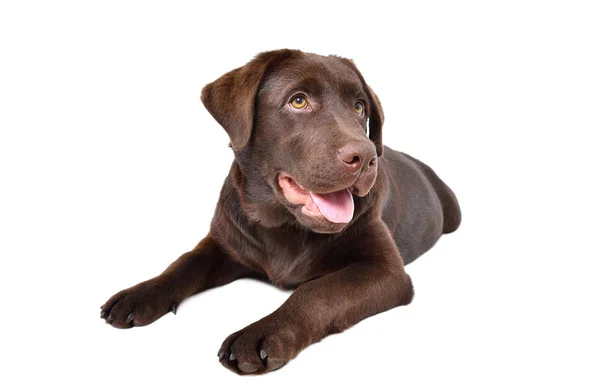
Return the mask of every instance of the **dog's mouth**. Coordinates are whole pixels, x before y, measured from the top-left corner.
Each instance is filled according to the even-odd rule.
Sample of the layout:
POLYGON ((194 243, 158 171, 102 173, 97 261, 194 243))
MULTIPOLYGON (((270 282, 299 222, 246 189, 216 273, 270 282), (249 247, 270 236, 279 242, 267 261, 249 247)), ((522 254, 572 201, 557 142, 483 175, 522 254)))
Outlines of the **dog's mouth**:
POLYGON ((313 192, 303 187, 289 175, 282 173, 278 175, 278 182, 285 198, 290 203, 296 205, 302 205, 301 209, 302 213, 313 218, 318 218, 322 217, 333 223, 347 223, 352 220, 354 213, 354 201, 352 195, 352 187, 328 193, 321 193, 313 192))

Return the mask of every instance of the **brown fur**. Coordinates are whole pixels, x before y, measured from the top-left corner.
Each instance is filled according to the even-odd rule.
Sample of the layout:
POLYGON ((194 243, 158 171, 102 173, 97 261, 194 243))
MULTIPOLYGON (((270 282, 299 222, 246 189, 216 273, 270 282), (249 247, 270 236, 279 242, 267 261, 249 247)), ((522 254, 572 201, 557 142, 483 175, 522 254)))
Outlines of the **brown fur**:
POLYGON ((383 112, 378 98, 368 86, 352 61, 334 56, 327 57, 290 50, 280 50, 260 54, 245 66, 229 72, 202 90, 202 102, 229 134, 235 158, 222 189, 209 234, 191 251, 184 254, 157 277, 117 293, 104 304, 100 315, 115 327, 124 328, 149 324, 171 310, 175 312, 178 304, 190 295, 249 276, 265 279, 282 288, 297 288, 288 300, 273 313, 228 337, 219 351, 219 359, 224 366, 240 374, 262 373, 279 368, 293 358, 304 348, 331 333, 341 331, 372 315, 411 302, 414 288, 403 267, 432 247, 442 234, 458 229, 461 217, 456 197, 428 166, 407 155, 382 146, 383 112), (276 179, 283 171, 312 191, 326 193, 352 187, 355 205, 354 216, 348 224, 310 218, 284 197, 276 179), (307 96, 311 106, 302 112, 292 109, 288 101, 299 91, 307 96), (356 174, 347 170, 347 162, 339 158, 340 150, 360 157, 361 168, 356 174), (365 115, 359 115, 352 110, 357 98, 365 103, 365 115))

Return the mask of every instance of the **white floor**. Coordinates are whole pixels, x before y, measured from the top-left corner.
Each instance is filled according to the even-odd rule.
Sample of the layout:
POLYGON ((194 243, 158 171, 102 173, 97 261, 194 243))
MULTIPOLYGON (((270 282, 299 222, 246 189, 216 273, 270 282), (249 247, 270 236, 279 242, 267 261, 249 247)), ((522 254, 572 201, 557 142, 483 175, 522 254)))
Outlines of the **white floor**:
POLYGON ((0 205, 1 391, 63 390, 67 391, 328 390, 483 391, 600 391, 598 302, 600 298, 598 152, 600 68, 598 11, 592 2, 449 2, 390 5, 347 1, 335 4, 288 3, 196 6, 105 3, 96 6, 79 2, 3 3, 0 7, 0 45, 3 55, 0 76, 0 205), (430 164, 455 191, 463 208, 463 226, 407 268, 417 290, 413 304, 368 319, 349 330, 310 347, 280 371, 260 377, 239 377, 220 366, 216 354, 224 337, 276 309, 290 294, 261 283, 243 280, 184 301, 176 316, 168 314, 151 326, 124 331, 111 328, 99 318, 99 307, 112 293, 155 275, 206 234, 219 191, 232 159, 226 135, 199 103, 200 87, 250 59, 257 51, 288 47, 352 57, 382 101, 386 116, 384 143, 430 164))

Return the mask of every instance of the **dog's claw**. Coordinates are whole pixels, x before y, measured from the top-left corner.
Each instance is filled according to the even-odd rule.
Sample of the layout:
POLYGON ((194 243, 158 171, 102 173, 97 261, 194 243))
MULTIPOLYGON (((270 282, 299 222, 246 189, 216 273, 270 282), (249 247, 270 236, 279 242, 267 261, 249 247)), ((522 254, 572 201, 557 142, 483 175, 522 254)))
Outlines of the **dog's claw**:
POLYGON ((267 356, 267 354, 265 350, 263 349, 261 349, 260 354, 261 359, 264 360, 267 356))
POLYGON ((112 314, 109 314, 108 318, 105 320, 109 323, 111 323, 114 319, 114 318, 112 314))
POLYGON ((100 314, 100 316, 101 318, 105 318, 106 314, 106 313, 103 309, 100 314))
POLYGON ((177 309, 177 304, 173 304, 171 307, 171 312, 175 315, 176 315, 177 309))
POLYGON ((222 360, 223 359, 225 355, 225 351, 220 351, 219 350, 218 355, 219 360, 222 360))
POLYGON ((126 324, 127 324, 131 323, 134 319, 134 317, 133 313, 130 313, 127 318, 126 320, 126 324))
POLYGON ((233 353, 231 353, 229 357, 229 361, 233 361, 237 358, 235 354, 233 353))

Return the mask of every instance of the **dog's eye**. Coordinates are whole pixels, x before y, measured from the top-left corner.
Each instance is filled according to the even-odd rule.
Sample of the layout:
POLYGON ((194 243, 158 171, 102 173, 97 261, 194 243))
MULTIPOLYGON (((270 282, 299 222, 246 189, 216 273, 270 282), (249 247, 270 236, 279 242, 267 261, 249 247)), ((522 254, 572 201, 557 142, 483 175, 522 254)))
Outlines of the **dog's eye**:
POLYGON ((361 115, 363 115, 364 111, 364 106, 362 102, 361 101, 357 101, 354 106, 353 108, 356 114, 361 115))
POLYGON ((301 95, 296 95, 291 99, 290 103, 293 108, 298 109, 302 109, 306 107, 308 103, 305 97, 301 95))

